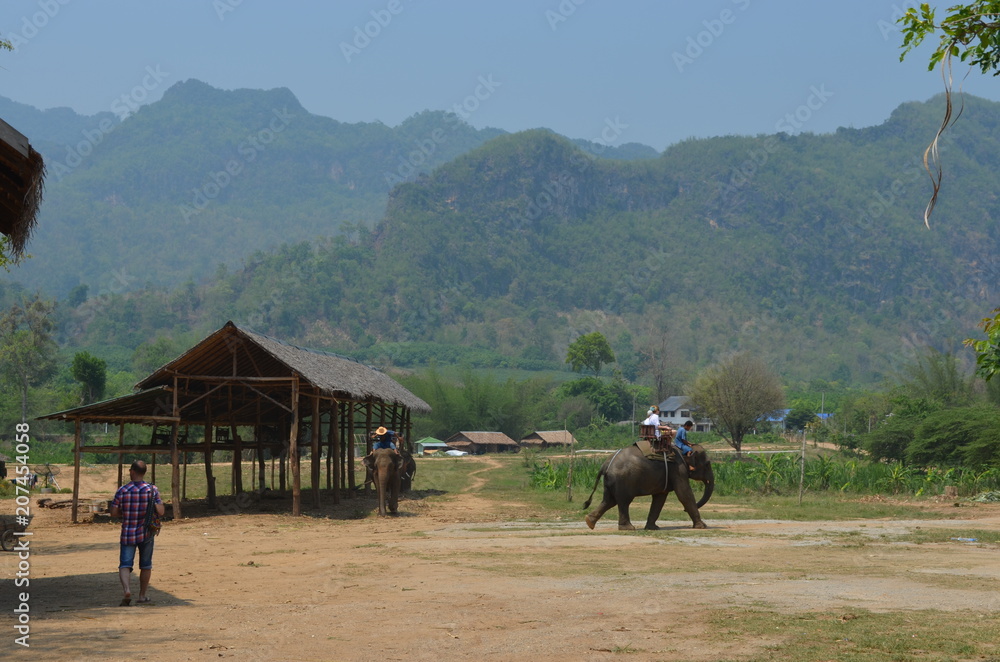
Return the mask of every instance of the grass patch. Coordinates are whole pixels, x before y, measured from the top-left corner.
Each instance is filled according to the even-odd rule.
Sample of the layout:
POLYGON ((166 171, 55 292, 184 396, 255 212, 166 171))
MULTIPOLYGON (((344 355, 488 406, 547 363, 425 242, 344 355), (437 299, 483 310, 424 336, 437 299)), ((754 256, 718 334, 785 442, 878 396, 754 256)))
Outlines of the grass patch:
POLYGON ((790 615, 762 609, 718 611, 706 615, 718 636, 737 641, 763 640, 777 643, 766 644, 763 654, 749 659, 778 661, 825 660, 840 660, 852 662, 923 662, 927 660, 993 660, 1000 650, 1000 614, 979 614, 943 612, 930 610, 884 613, 874 613, 854 608, 832 612, 790 615))

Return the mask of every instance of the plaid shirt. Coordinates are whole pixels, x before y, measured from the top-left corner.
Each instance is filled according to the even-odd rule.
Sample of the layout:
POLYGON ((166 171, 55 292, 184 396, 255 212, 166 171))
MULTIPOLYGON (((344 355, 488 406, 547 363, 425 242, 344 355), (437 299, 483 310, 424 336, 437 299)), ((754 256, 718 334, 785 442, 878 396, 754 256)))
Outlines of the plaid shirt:
POLYGON ((151 490, 154 495, 154 504, 162 503, 158 490, 155 486, 140 480, 128 483, 117 490, 111 505, 121 509, 122 528, 121 533, 121 544, 130 545, 136 545, 144 541, 146 534, 144 525, 147 508, 149 504, 149 495, 151 490))

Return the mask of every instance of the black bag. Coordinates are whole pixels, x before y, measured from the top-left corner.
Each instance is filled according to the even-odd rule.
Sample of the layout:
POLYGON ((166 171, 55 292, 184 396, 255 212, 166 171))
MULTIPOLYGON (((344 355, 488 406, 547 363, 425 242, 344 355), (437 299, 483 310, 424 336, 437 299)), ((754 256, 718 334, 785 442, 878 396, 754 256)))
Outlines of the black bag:
POLYGON ((151 488, 149 495, 149 500, 145 516, 145 521, 144 526, 147 537, 154 537, 159 534, 162 527, 160 517, 156 512, 155 503, 155 492, 151 488))

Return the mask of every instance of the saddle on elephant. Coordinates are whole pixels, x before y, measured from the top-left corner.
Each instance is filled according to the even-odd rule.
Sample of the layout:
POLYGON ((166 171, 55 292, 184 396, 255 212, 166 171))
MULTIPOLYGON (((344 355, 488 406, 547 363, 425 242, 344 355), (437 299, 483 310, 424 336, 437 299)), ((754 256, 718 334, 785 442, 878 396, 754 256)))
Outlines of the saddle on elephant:
POLYGON ((665 441, 666 445, 658 447, 654 445, 654 442, 659 440, 639 439, 635 444, 643 456, 650 460, 664 462, 676 462, 677 453, 675 447, 669 443, 669 439, 665 439, 660 437, 661 444, 665 441))

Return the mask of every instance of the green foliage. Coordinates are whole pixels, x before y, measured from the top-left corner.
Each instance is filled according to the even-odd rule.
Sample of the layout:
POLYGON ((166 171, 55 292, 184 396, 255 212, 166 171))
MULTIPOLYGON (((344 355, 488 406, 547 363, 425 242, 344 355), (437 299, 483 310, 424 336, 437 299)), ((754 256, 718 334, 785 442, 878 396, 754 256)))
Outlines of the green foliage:
POLYGON ((984 319, 979 323, 987 337, 984 341, 970 338, 964 341, 965 345, 973 348, 976 353, 976 374, 988 382, 1000 372, 1000 307, 994 311, 994 317, 984 319))
POLYGON ((88 404, 103 399, 107 378, 107 365, 105 361, 94 356, 87 352, 78 352, 73 359, 71 370, 74 379, 80 382, 82 387, 81 404, 88 404))
POLYGON ((596 377, 585 377, 577 380, 565 382, 559 386, 558 393, 559 397, 566 399, 578 396, 583 396, 591 403, 596 414, 608 420, 615 421, 625 420, 631 416, 632 401, 632 394, 627 383, 619 377, 609 381, 604 381, 596 377))
MULTIPOLYGON (((954 485, 963 499, 1000 486, 1000 468, 977 470, 967 467, 954 467, 944 471, 933 467, 920 469, 895 462, 890 463, 840 459, 824 456, 806 459, 804 489, 814 493, 838 493, 854 495, 891 494, 897 495, 930 496, 941 494, 945 485, 954 485)), ((798 493, 801 470, 799 456, 795 454, 773 454, 769 455, 749 455, 741 459, 730 458, 713 459, 713 470, 716 482, 713 495, 723 497, 734 496, 793 495, 798 493)), ((566 489, 568 459, 536 458, 531 467, 530 484, 537 489, 550 490, 566 489)), ((573 484, 590 490, 605 457, 577 456, 574 461, 573 484)))
POLYGON ((1000 466, 1000 409, 990 406, 949 409, 930 413, 914 430, 912 440, 906 449, 906 461, 917 465, 966 466, 981 469, 991 466, 1000 466))
POLYGON ((54 324, 51 317, 55 304, 37 295, 31 299, 25 298, 0 316, 0 378, 18 391, 21 397, 21 420, 27 420, 29 389, 45 382, 52 374, 55 368, 56 344, 52 337, 54 324))
POLYGON ((585 367, 594 371, 595 375, 599 376, 602 366, 615 360, 614 353, 604 335, 598 332, 581 335, 568 346, 566 360, 574 372, 581 372, 585 367))
POLYGON ((941 21, 936 21, 936 12, 926 3, 922 3, 919 8, 909 8, 899 21, 902 25, 903 40, 901 60, 928 37, 937 32, 941 33, 938 45, 930 55, 928 69, 932 70, 940 63, 956 56, 962 61, 979 67, 983 73, 995 73, 1000 61, 1000 30, 995 19, 1000 12, 1000 3, 995 0, 978 0, 966 4, 958 4, 948 8, 948 14, 941 21))
POLYGON ((806 425, 819 419, 813 409, 801 406, 792 408, 785 418, 786 427, 791 430, 801 430, 805 429, 806 425))
POLYGON ((763 361, 745 352, 733 354, 701 372, 698 376, 691 391, 691 405, 701 414, 710 418, 732 447, 739 452, 745 435, 754 429, 760 421, 783 407, 784 395, 780 382, 777 377, 763 361))
POLYGON ((973 400, 972 379, 963 374, 955 355, 949 352, 943 353, 933 348, 928 348, 916 357, 914 361, 903 368, 902 391, 912 399, 922 399, 938 403, 945 407, 966 406, 973 400))

